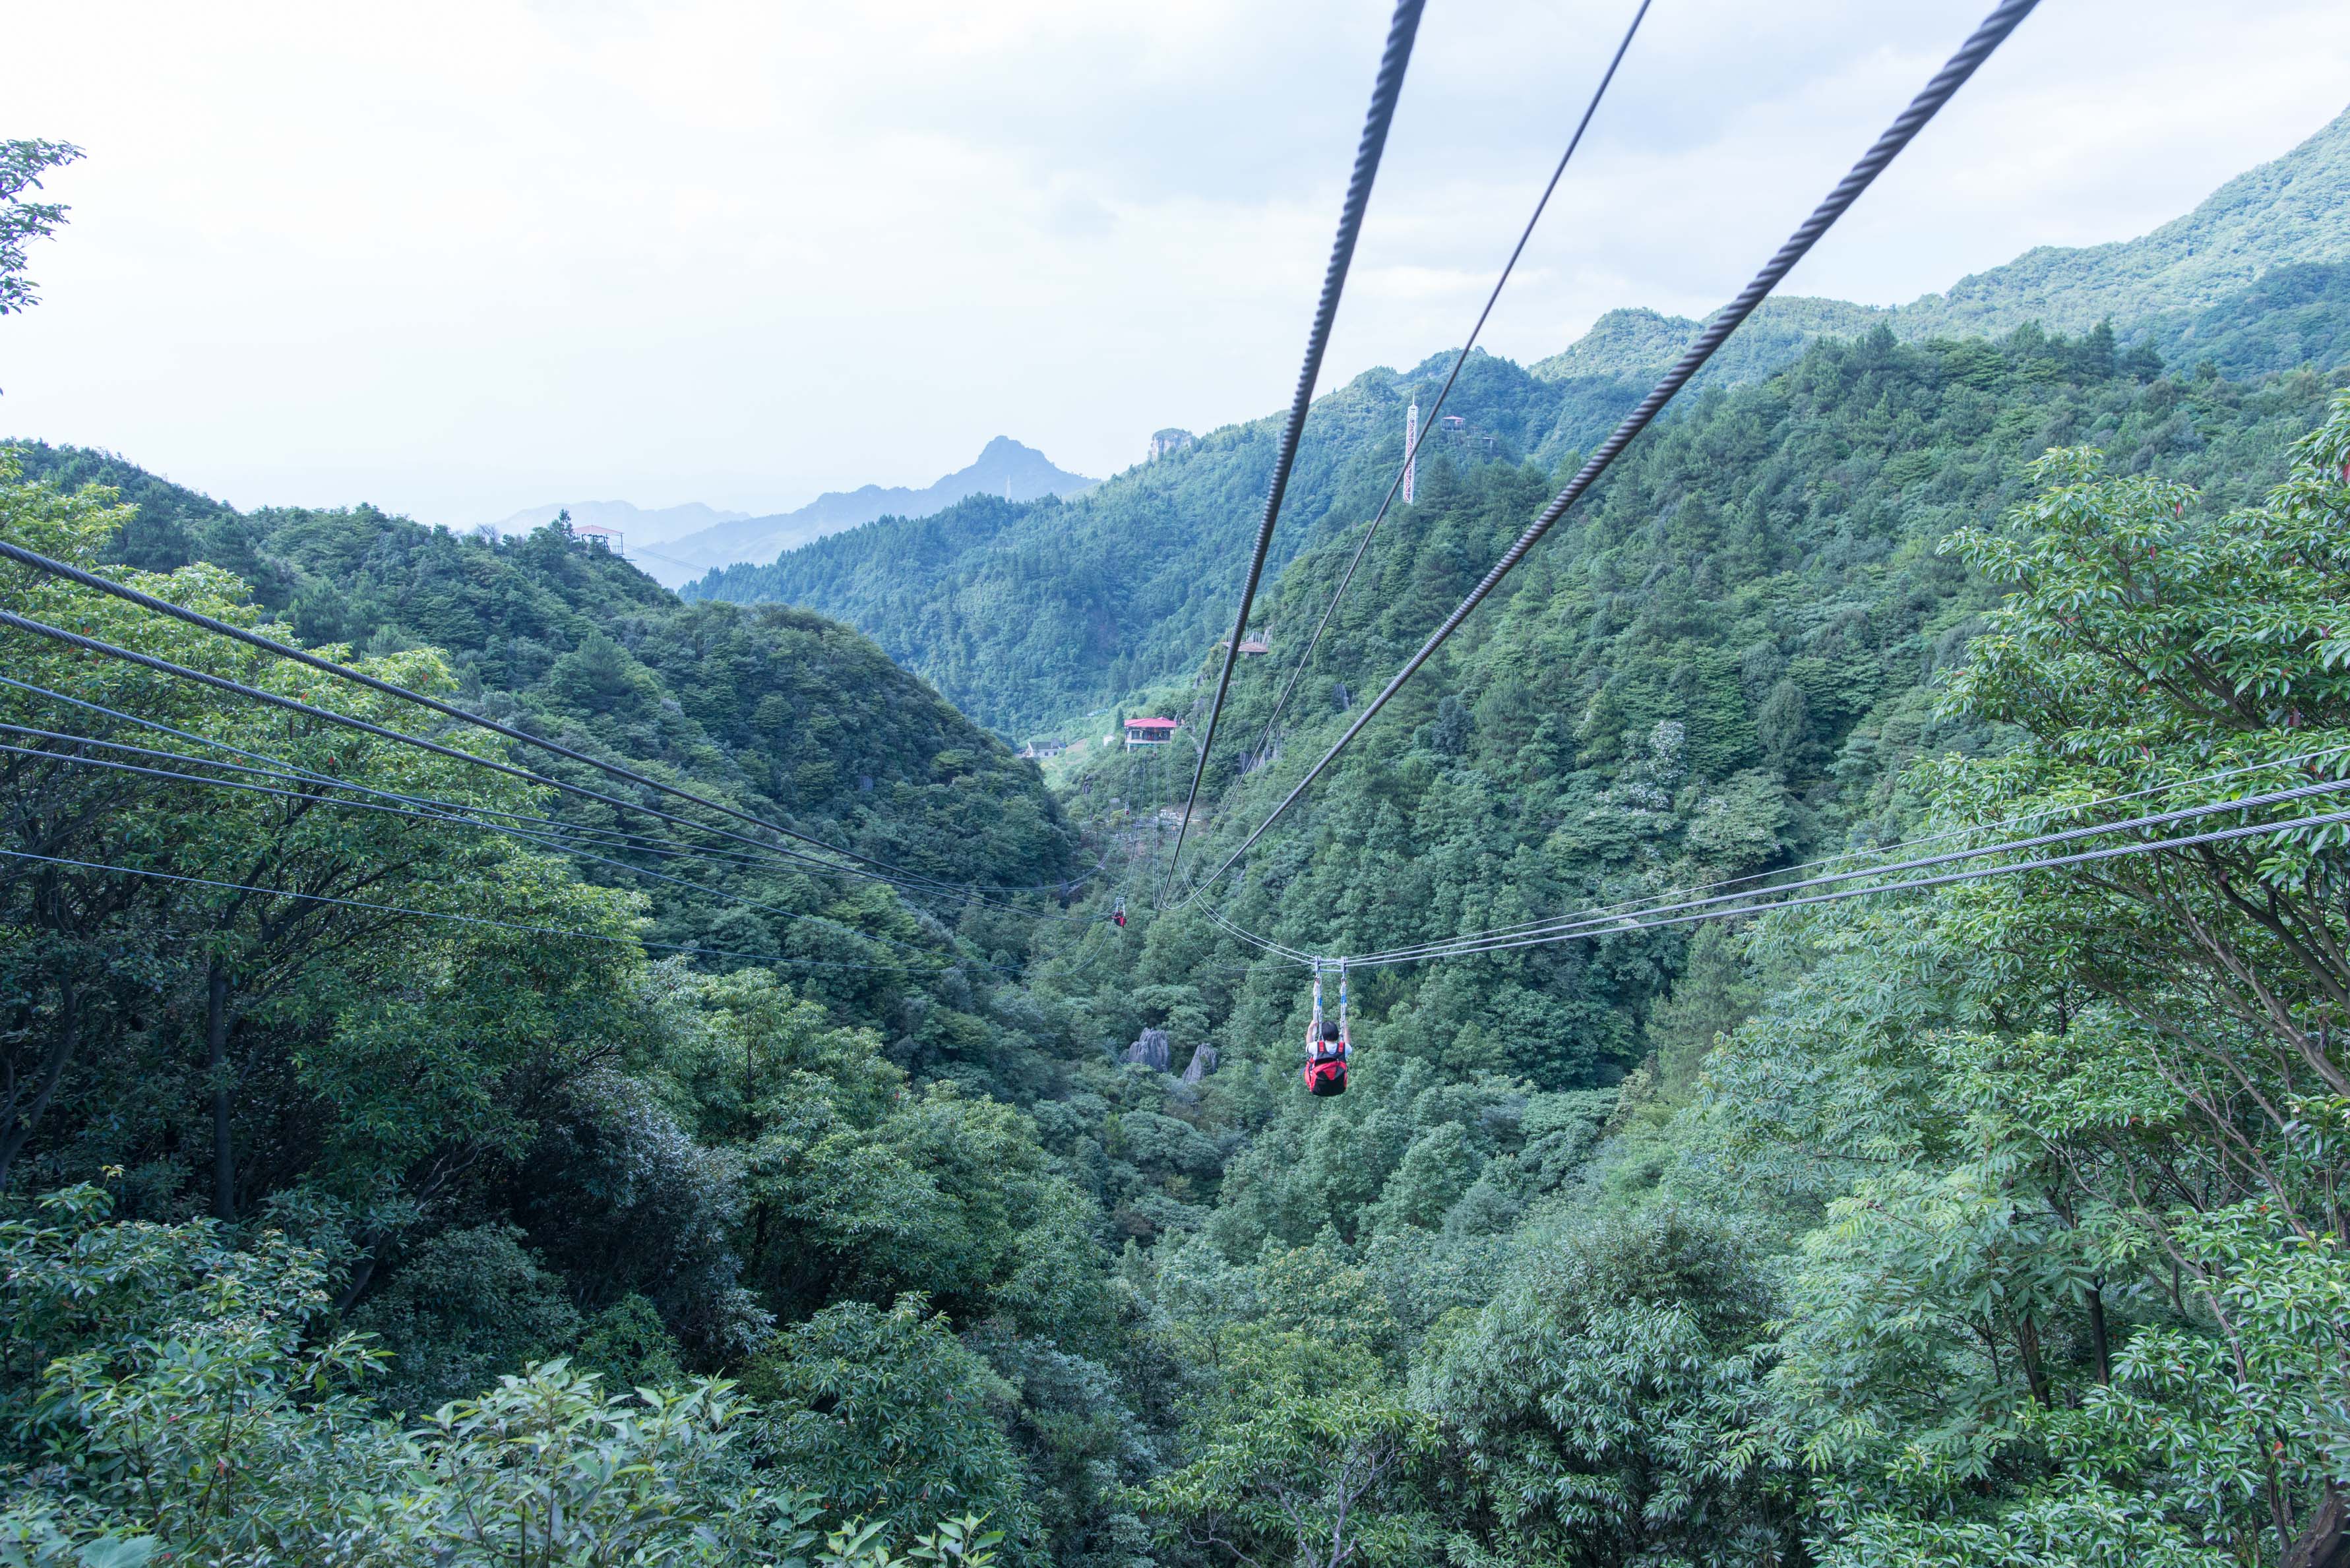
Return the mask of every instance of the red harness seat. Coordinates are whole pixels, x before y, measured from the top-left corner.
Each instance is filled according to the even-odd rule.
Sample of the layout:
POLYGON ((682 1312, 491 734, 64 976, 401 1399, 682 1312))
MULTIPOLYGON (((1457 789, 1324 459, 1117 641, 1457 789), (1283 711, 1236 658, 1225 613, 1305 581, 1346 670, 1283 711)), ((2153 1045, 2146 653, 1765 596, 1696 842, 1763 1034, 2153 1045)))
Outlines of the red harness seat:
POLYGON ((1336 1096, 1346 1091, 1350 1051, 1348 1044, 1340 1037, 1336 1024, 1325 1023, 1321 1027, 1323 1038, 1309 1041, 1309 1060, 1303 1071, 1304 1082, 1310 1094, 1316 1096, 1336 1096))

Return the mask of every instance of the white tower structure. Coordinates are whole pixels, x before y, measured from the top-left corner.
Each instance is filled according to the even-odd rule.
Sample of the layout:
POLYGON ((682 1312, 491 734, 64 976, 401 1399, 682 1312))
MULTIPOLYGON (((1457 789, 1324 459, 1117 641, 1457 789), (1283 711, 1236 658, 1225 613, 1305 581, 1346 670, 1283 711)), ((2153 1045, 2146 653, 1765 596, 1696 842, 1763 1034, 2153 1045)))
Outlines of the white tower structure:
POLYGON ((1414 503, 1416 487, 1416 446, 1419 439, 1419 415, 1415 398, 1408 410, 1405 441, 1406 460, 1401 484, 1401 498, 1406 504, 1414 503))

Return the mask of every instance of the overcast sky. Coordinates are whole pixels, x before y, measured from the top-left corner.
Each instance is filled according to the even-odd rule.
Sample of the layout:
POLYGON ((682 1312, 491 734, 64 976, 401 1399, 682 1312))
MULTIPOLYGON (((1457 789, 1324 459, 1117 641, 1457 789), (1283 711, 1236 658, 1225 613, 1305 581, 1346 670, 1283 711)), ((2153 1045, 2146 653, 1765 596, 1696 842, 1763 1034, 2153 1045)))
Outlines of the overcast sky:
MULTIPOLYGON (((32 255, 44 304, 0 323, 0 433, 102 446, 238 504, 377 503, 430 522, 471 525, 539 502, 598 498, 771 511, 861 483, 924 485, 1003 432, 1094 475, 1128 467, 1158 426, 1207 428, 1274 410, 1287 399, 1387 18, 1386 0, 1009 0, 806 4, 494 0, 359 5, 0 0, 8 78, 0 136, 72 140, 89 156, 50 182, 72 223, 32 255)), ((1789 290, 1895 304, 2037 245, 2125 239, 2183 212, 2230 174, 2285 151, 2350 104, 2350 5, 2329 0, 2049 0, 1794 276, 1789 290)), ((1555 351, 1617 305, 1702 315, 1734 291, 1980 18, 1988 0, 1659 0, 1487 337, 1493 350, 1528 361, 1555 351)), ((1323 384, 1457 344, 1631 9, 1630 0, 1431 0, 1323 384)))

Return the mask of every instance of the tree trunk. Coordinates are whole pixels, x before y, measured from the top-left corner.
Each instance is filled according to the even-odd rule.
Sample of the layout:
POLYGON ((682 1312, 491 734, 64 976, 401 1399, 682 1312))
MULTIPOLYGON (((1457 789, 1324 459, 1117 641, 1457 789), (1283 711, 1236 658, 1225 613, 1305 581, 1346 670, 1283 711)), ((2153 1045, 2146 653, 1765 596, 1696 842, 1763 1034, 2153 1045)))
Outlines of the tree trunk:
POLYGON ((213 1154, 213 1216, 225 1224, 235 1220, 234 1168, 231 1117, 231 1097, 226 1060, 229 1026, 229 977, 225 966, 217 958, 211 962, 207 975, 206 1026, 207 1067, 211 1096, 213 1154))
POLYGON ((60 980, 56 1034, 25 1085, 17 1083, 12 1069, 6 1085, 5 1120, 0 1122, 0 1192, 7 1188, 15 1161, 28 1142, 64 1075, 77 1054, 81 1027, 79 992, 69 980, 60 980))
POLYGON ((2092 1286, 2087 1293, 2086 1303, 2096 1379, 2100 1386, 2110 1386, 2110 1350, 2107 1322, 2102 1297, 2102 1288, 2100 1283, 2092 1286))
POLYGON ((2054 1400, 2043 1362, 2039 1337, 2034 1321, 2027 1314, 2019 1321, 2015 1337, 2019 1358, 2031 1397, 2043 1408, 2050 1407, 2054 1400))
POLYGON ((2311 1512, 2300 1536, 2290 1543, 2283 1559, 2283 1568, 2350 1568, 2350 1511, 2346 1511, 2342 1492, 2329 1481, 2319 1506, 2311 1512))

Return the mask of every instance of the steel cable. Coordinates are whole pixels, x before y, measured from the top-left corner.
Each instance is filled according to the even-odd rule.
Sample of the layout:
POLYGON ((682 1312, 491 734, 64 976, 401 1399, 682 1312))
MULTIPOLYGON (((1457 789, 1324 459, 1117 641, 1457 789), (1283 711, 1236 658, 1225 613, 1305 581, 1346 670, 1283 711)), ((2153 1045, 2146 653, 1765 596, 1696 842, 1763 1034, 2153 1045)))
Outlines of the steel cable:
POLYGON ((2039 0, 2003 0, 1732 301, 1717 313, 1669 372, 1605 441, 1569 482, 1316 763, 1229 857, 1195 886, 1186 903, 1213 885, 1294 805, 1405 684, 1601 475, 1884 170, 2034 8, 2039 0))
POLYGON ((1701 910, 1656 921, 1627 920, 1603 927, 1555 935, 1531 936, 1451 953, 1419 954, 1372 962, 1350 957, 1343 961, 1350 967, 1378 967, 1579 940, 1594 936, 1667 929, 1699 922, 1837 902, 1886 893, 1916 891, 1970 882, 2017 872, 2057 868, 2139 855, 2350 822, 2350 809, 2289 820, 2250 825, 2146 843, 2114 846, 2060 857, 1950 873, 1903 882, 1843 889, 1795 898, 1759 902, 1742 909, 1701 910))
POLYGON ((1240 651, 1318 376, 1415 40, 1425 0, 1397 0, 1383 52, 1292 404, 1276 452, 1266 501, 1201 746, 1199 757, 1160 889, 1161 902, 1173 880, 1240 651))
MULTIPOLYGON (((760 842, 733 830, 693 822, 671 812, 504 763, 203 671, 0 609, 0 625, 46 637, 61 643, 302 714, 307 717, 496 772, 536 786, 550 788, 599 802, 617 810, 639 813, 702 833, 731 840, 825 873, 880 882, 904 892, 951 896, 1030 919, 1066 920, 1074 918, 1025 909, 973 895, 951 884, 901 881, 889 873, 826 862, 806 853, 760 842)), ((761 820, 730 809, 726 814, 763 826, 761 820)))
POLYGON ((457 820, 499 819, 576 833, 656 856, 704 858, 717 864, 768 869, 789 867, 805 870, 805 865, 770 848, 755 857, 704 847, 685 847, 620 829, 593 827, 556 818, 482 805, 462 805, 355 783, 149 718, 1 675, 0 685, 267 765, 251 767, 180 753, 133 746, 122 742, 62 734, 16 724, 0 724, 3 731, 73 740, 196 765, 294 781, 451 814, 457 820))
POLYGON ((794 959, 784 955, 746 953, 562 928, 471 916, 235 883, 221 879, 101 863, 0 847, 0 857, 19 860, 338 907, 484 928, 595 941, 614 945, 785 967, 930 973, 975 966, 960 963, 931 966, 898 965, 794 959))
MULTIPOLYGON (((1659 902, 1742 888, 1774 877, 1797 876, 1902 849, 1914 850, 1973 836, 2002 833, 2055 816, 2093 811, 2259 773, 2305 766, 2350 755, 2350 745, 2342 745, 2243 764, 2116 794, 2015 815, 1997 821, 1948 829, 1899 844, 1845 852, 1791 867, 1648 893, 1586 909, 1576 914, 1546 916, 1495 929, 1430 939, 1388 952, 1415 952, 1563 928, 1573 924, 1622 915, 1637 917, 1690 906, 1659 902)), ((1245 940, 1266 940, 1238 926, 1208 905, 1202 910, 1245 940)), ((2198 813, 2235 808, 2272 797, 2244 797, 2198 808, 2198 813)), ((1752 895, 1817 884, 1835 878, 1817 878, 1749 890, 1752 895)), ((2088 833, 2121 830, 2131 825, 2119 823, 2088 827, 2088 833)), ((1879 864, 1856 875, 1887 873, 1902 867, 1879 864)), ((2021 840, 1991 849, 2012 848, 2021 840)), ((2331 787, 2350 787, 2349 780, 2331 787)))
MULTIPOLYGON (((1593 916, 1654 906, 1659 901, 1766 882, 1771 878, 1815 872, 1832 867, 1901 850, 1912 850, 1983 834, 2006 832, 2054 816, 2094 810, 2271 770, 2297 767, 2350 754, 2350 744, 2282 757, 2144 787, 2136 790, 2017 815, 1994 822, 1943 830, 1915 839, 1840 853, 1793 866, 1630 897, 1584 911, 1593 916)), ((1430 940, 1426 946, 1484 936, 1507 935, 1552 925, 1564 917, 1551 916, 1520 922, 1489 931, 1430 940)))
POLYGON ((1889 865, 1861 867, 1745 892, 1725 893, 1634 909, 1627 916, 1601 910, 1490 932, 1473 933, 1347 959, 1352 964, 1456 950, 1475 950, 1489 940, 1523 935, 1575 934, 1583 929, 1620 929, 1622 921, 1688 909, 1715 908, 1744 899, 1777 901, 1778 895, 1869 877, 1886 877, 1956 862, 2050 846, 2108 834, 2139 831, 2224 813, 2282 805, 2350 789, 2350 780, 2332 780, 2216 803, 2207 803, 2113 823, 2085 825, 2048 834, 1915 858, 1889 865))
MULTIPOLYGON (((714 887, 595 854, 556 836, 440 814, 201 775, 43 749, 0 743, 0 753, 298 801, 338 809, 361 810, 416 821, 473 828, 516 839, 581 860, 713 897, 724 902, 798 921, 812 922, 854 939, 917 952, 931 951, 917 944, 865 932, 830 918, 793 909, 714 887)), ((1005 966, 982 965, 1001 970, 1005 966)))
MULTIPOLYGON (((964 887, 927 874, 906 871, 879 859, 780 825, 717 800, 510 726, 255 632, 1 539, 0 556, 272 654, 516 742, 597 769, 611 776, 684 800, 792 840, 887 873, 881 879, 962 896, 964 887)), ((1063 884, 1043 884, 1013 891, 1047 890, 1063 884)))
POLYGON ((1436 427, 1442 410, 1470 355, 1575 152, 1653 1, 1641 1, 1490 293, 1430 410, 1426 424, 1416 431, 1376 513, 1367 524, 1295 667, 1276 696, 1256 753, 1261 757, 1269 754, 1278 718, 1310 663, 1352 580, 1429 434, 1436 427))

